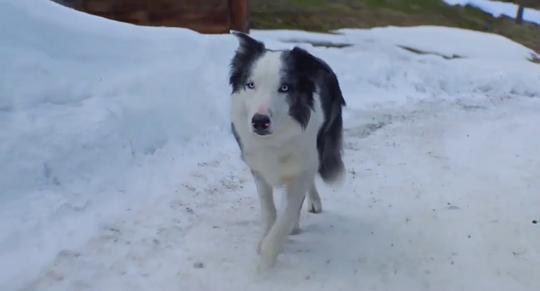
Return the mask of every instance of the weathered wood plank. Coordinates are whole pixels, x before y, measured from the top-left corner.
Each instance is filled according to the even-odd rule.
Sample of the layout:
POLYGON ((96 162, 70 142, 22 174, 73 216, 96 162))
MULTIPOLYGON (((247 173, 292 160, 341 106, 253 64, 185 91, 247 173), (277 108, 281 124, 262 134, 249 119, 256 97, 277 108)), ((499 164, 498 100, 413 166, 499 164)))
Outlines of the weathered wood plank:
POLYGON ((60 3, 73 8, 93 14, 117 20, 141 25, 186 27, 204 33, 226 33, 231 29, 242 31, 247 31, 248 27, 248 0, 56 0, 60 3))

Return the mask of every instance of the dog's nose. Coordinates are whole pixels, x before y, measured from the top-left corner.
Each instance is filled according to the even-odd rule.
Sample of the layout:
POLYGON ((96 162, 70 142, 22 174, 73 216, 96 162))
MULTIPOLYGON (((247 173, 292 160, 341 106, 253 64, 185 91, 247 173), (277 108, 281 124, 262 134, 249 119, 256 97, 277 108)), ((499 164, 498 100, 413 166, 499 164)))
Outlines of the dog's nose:
POLYGON ((271 122, 269 116, 257 113, 253 116, 252 121, 252 126, 255 132, 259 134, 266 134, 268 131, 271 122))

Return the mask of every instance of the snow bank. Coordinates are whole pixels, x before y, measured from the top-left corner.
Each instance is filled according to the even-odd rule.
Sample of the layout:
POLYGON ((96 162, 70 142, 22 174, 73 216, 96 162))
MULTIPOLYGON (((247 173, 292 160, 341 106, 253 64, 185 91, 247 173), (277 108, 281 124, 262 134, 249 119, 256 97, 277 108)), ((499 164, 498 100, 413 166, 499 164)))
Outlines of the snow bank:
MULTIPOLYGON (((107 226, 113 218, 152 203, 161 203, 156 197, 175 191, 192 167, 209 155, 224 151, 231 155, 237 154, 228 129, 228 64, 237 42, 229 36, 205 36, 183 29, 138 27, 80 13, 46 0, 4 0, 0 5, 0 189, 0 290, 10 290, 25 285, 66 249, 76 248, 107 226)), ((253 35, 264 40, 270 48, 289 48, 295 45, 303 46, 329 62, 338 74, 349 106, 345 114, 350 118, 358 110, 380 106, 399 106, 413 101, 470 98, 540 97, 538 66, 528 61, 532 51, 499 36, 462 30, 438 27, 390 28, 368 30, 343 30, 331 35, 289 31, 255 31, 253 35), (313 47, 309 43, 315 40, 352 44, 342 49, 313 47), (413 52, 405 48, 417 49, 424 53, 413 52), (446 59, 455 54, 460 57, 446 59)))
POLYGON ((537 85, 539 81, 538 66, 528 61, 535 52, 498 35, 455 28, 425 26, 412 28, 389 27, 366 30, 350 29, 342 29, 331 35, 290 31, 255 31, 255 36, 277 42, 281 41, 286 43, 272 43, 276 47, 290 47, 290 42, 315 52, 329 62, 337 72, 346 95, 349 108, 365 108, 373 104, 403 104, 413 100, 434 99, 454 99, 458 97, 468 97, 489 96, 493 98, 501 98, 515 95, 539 96, 537 85), (311 43, 324 42, 353 45, 342 49, 312 47, 311 43), (412 53, 407 48, 418 50, 412 53))
POLYGON ((153 172, 144 167, 146 159, 154 159, 158 152, 162 158, 176 158, 188 162, 190 153, 212 140, 206 136, 228 134, 227 83, 228 59, 236 45, 235 40, 222 36, 203 36, 188 30, 138 27, 83 14, 44 0, 10 0, 1 2, 0 18, 0 154, 0 287, 6 282, 19 282, 51 260, 61 248, 86 240, 109 217, 134 201, 143 200, 152 195, 150 186, 153 172), (183 149, 172 157, 167 154, 168 148, 183 149), (134 179, 132 174, 138 171, 140 176, 134 179))
MULTIPOLYGON (((512 3, 496 1, 488 0, 445 0, 443 1, 451 5, 463 5, 461 6, 470 5, 476 7, 496 17, 503 15, 508 17, 515 18, 518 10, 518 5, 512 3)), ((535 23, 540 25, 540 11, 530 8, 524 8, 523 19, 526 21, 535 23)))

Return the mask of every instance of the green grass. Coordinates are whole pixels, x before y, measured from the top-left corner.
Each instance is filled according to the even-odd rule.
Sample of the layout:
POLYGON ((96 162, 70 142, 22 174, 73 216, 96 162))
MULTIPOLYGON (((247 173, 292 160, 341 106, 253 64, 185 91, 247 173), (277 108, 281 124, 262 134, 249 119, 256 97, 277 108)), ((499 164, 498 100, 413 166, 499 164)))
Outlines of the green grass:
POLYGON ((264 29, 299 29, 313 31, 328 31, 343 28, 364 28, 393 25, 398 26, 433 25, 439 25, 457 27, 489 32, 500 34, 540 52, 540 26, 527 23, 522 25, 518 25, 508 18, 495 18, 477 9, 470 7, 455 7, 446 5, 440 0, 336 0, 332 1, 314 0, 250 0, 251 24, 253 28, 264 29))

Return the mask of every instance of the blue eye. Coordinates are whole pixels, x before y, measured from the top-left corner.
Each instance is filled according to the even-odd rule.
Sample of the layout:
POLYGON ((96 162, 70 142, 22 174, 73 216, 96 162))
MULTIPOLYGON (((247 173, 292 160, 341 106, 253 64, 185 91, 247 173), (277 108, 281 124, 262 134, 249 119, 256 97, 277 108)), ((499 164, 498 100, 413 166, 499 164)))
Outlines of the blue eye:
POLYGON ((247 88, 252 89, 256 88, 255 87, 255 83, 253 81, 249 81, 251 82, 246 83, 247 88))
POLYGON ((279 90, 279 92, 284 93, 289 91, 289 88, 287 84, 282 84, 279 90))

